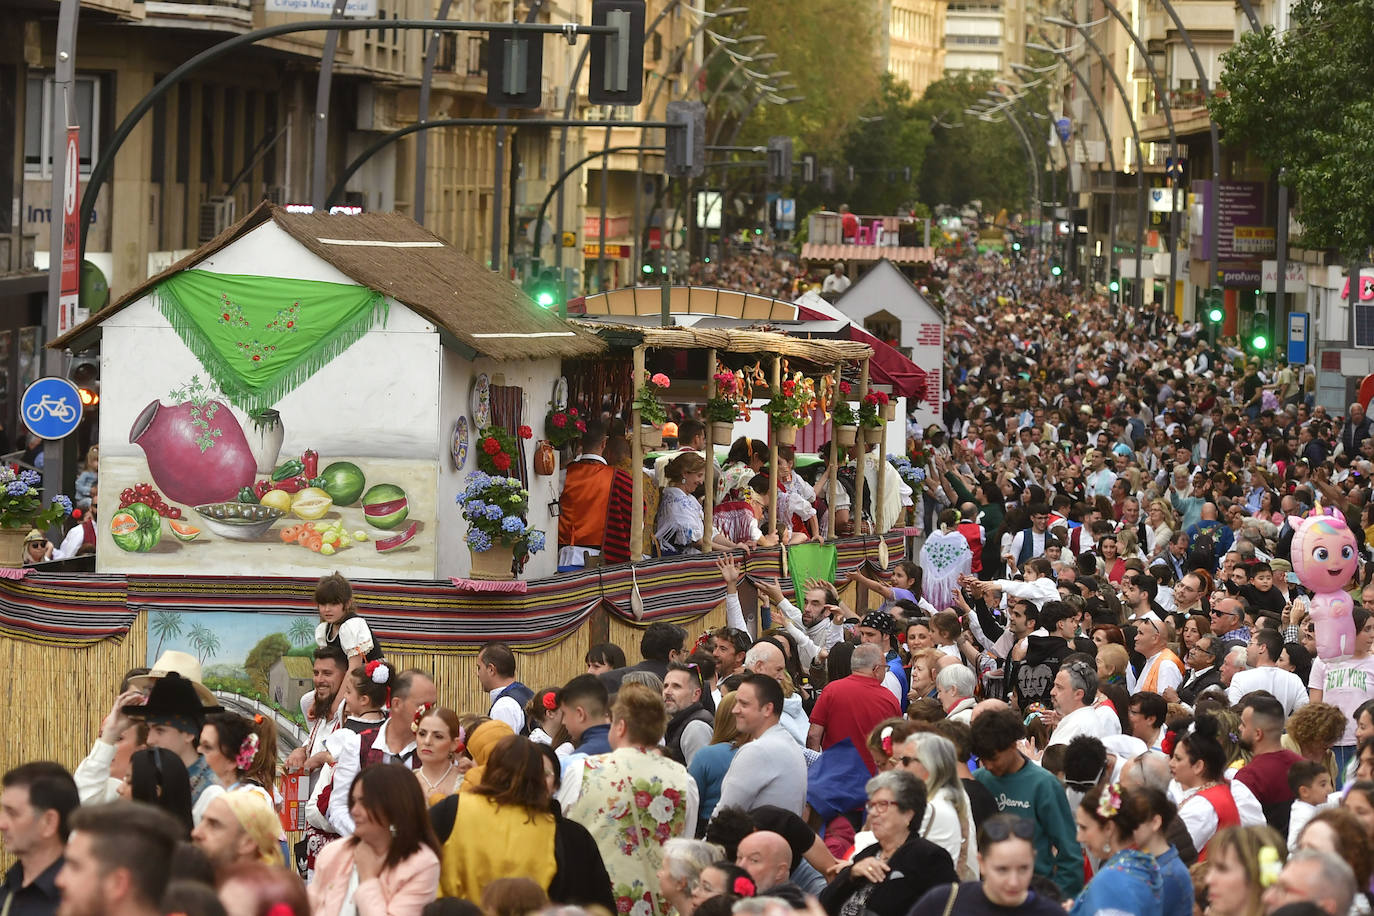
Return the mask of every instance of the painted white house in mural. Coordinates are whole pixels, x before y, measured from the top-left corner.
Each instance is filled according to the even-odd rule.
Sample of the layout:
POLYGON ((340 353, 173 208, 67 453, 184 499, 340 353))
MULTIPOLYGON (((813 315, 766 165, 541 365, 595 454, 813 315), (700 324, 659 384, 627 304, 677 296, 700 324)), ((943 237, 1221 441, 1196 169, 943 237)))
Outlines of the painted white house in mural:
POLYGON ((944 333, 945 315, 888 259, 880 259, 835 302, 834 306, 853 322, 881 340, 893 345, 927 374, 926 398, 912 411, 913 418, 923 426, 941 422, 943 398, 944 333))
POLYGON ((601 341, 532 303, 519 288, 467 258, 406 217, 394 214, 298 215, 264 203, 227 231, 50 345, 79 352, 100 340, 102 380, 97 568, 99 572, 314 576, 333 571, 360 578, 429 579, 468 575, 467 528, 454 499, 476 467, 482 427, 532 427, 536 438, 521 439, 513 472, 530 490, 528 525, 545 532, 550 549, 531 557, 523 575, 533 579, 554 572, 557 476, 535 476, 531 460, 563 358, 596 355, 601 341))

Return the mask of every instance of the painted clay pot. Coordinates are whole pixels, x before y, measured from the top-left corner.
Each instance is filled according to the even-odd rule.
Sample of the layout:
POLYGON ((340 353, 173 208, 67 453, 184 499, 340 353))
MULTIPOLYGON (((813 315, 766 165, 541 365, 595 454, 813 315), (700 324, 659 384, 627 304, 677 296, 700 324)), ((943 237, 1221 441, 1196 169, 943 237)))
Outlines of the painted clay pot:
POLYGON ((256 465, 247 437, 228 406, 218 401, 209 401, 201 409, 188 402, 170 407, 155 399, 136 417, 128 440, 143 449, 153 481, 166 500, 190 506, 235 500, 242 487, 252 484, 256 465))
POLYGON ((276 467, 284 439, 284 429, 279 412, 273 409, 266 409, 249 414, 249 423, 252 431, 248 433, 251 449, 255 458, 256 472, 261 475, 270 475, 276 467))

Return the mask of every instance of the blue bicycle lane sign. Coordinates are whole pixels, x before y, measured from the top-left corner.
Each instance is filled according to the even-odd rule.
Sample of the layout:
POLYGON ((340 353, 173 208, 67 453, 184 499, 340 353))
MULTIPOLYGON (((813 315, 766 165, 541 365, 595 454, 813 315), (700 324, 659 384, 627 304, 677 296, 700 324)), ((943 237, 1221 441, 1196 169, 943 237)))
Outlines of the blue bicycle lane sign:
POLYGON ((69 380, 59 377, 45 377, 36 380, 26 389, 21 400, 20 411, 22 420, 29 431, 43 439, 51 440, 64 438, 77 428, 82 418, 83 408, 78 388, 69 380))

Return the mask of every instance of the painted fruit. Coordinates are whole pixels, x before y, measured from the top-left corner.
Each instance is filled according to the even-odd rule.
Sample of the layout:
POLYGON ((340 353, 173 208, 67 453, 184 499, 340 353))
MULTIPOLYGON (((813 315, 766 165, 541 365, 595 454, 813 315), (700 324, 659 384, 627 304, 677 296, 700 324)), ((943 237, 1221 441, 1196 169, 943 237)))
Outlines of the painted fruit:
POLYGON ((275 489, 266 492, 258 501, 261 505, 287 512, 291 511, 293 504, 292 495, 283 490, 275 489))
POLYGON ((412 522, 404 532, 394 536, 377 540, 375 544, 377 552, 386 552, 400 547, 415 537, 418 532, 418 522, 412 522))
POLYGON ((182 521, 176 520, 169 520, 168 525, 175 537, 179 540, 188 542, 196 539, 201 532, 201 529, 182 521))
POLYGON ((310 520, 322 518, 333 505, 333 501, 329 494, 321 488, 310 487, 302 490, 295 494, 291 501, 290 510, 299 518, 310 520))
POLYGON ((110 525, 111 536, 117 546, 126 551, 133 552, 149 552, 159 541, 162 534, 162 519, 155 509, 143 503, 134 503, 117 513, 112 519, 110 525))
POLYGON ((388 530, 395 528, 405 520, 408 514, 408 502, 405 492, 400 487, 390 484, 378 484, 369 489, 362 497, 364 515, 369 524, 377 528, 388 530))
POLYGON ((188 402, 170 406, 154 399, 136 418, 129 433, 129 441, 143 449, 153 481, 168 502, 191 506, 236 500, 242 486, 252 485, 256 463, 243 430, 227 405, 215 399, 199 405, 188 402))
POLYGON ((364 491, 366 484, 364 473, 357 465, 350 462, 342 461, 332 463, 323 469, 319 476, 323 479, 322 487, 329 495, 336 506, 348 506, 356 503, 364 491))

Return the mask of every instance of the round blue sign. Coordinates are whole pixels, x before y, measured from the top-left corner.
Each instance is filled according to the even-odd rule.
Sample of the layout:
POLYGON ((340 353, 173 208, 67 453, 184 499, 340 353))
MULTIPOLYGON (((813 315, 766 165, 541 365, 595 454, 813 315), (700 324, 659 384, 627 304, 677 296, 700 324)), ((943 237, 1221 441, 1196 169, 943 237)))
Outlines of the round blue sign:
POLYGON ((73 432, 81 421, 83 408, 78 388, 68 379, 57 377, 44 377, 33 382, 24 392, 20 407, 21 417, 28 430, 41 438, 50 440, 63 438, 73 432))

